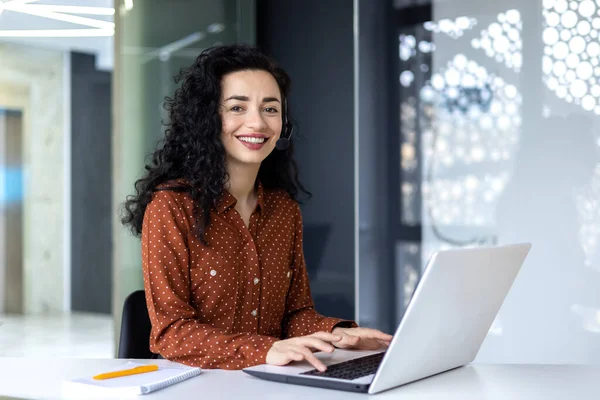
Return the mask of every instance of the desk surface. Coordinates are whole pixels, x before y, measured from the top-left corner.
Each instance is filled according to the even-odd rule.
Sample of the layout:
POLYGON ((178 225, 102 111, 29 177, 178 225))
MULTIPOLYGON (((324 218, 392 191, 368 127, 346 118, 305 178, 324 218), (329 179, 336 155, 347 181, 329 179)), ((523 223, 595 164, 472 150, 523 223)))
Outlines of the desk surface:
MULTIPOLYGON (((458 399, 462 400, 479 399, 525 399, 529 400, 574 399, 598 399, 600 395, 600 366, 554 365, 484 365, 478 364, 464 367, 372 396, 263 381, 238 371, 205 370, 199 376, 148 395, 136 398, 141 400, 164 399, 244 399, 250 398, 279 400, 284 399, 310 399, 347 400, 372 397, 378 399, 458 399)), ((101 372, 126 362, 118 359, 58 359, 0 358, 0 395, 36 399, 62 399, 62 380, 91 375, 101 372)), ((138 360, 138 362, 169 364, 167 360, 138 360)))

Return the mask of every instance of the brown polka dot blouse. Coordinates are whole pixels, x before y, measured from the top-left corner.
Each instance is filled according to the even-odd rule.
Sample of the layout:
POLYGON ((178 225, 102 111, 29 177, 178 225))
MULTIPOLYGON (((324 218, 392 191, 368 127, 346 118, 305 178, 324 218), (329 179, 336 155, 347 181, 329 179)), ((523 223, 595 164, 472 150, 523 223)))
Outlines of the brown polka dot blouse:
POLYGON ((265 190, 259 183, 257 206, 247 227, 234 207, 236 200, 227 190, 216 208, 211 211, 211 223, 206 232, 207 246, 202 244, 193 233, 195 222, 191 197, 186 193, 164 190, 155 193, 145 212, 142 234, 142 254, 144 285, 151 324, 150 349, 168 359, 190 365, 206 368, 240 369, 249 366, 264 363, 268 351, 274 342, 281 339, 305 335, 320 331, 331 331, 336 324, 347 321, 322 316, 314 310, 302 248, 302 219, 299 205, 282 190, 265 190))

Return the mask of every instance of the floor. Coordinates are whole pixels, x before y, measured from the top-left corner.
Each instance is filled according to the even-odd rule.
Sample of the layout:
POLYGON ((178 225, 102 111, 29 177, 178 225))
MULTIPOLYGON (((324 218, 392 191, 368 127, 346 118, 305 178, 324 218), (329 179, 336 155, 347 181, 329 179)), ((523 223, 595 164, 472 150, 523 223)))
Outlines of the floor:
POLYGON ((63 357, 86 358, 113 358, 115 354, 115 346, 112 317, 108 315, 77 313, 71 313, 62 315, 0 315, 0 357, 63 357))

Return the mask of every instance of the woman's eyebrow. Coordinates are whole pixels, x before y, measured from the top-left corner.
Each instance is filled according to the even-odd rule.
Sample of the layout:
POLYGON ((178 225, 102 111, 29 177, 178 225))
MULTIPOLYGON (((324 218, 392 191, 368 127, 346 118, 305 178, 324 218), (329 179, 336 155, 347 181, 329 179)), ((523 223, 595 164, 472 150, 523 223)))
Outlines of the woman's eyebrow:
POLYGON ((278 98, 274 97, 267 97, 263 98, 263 103, 270 102, 280 102, 280 100, 278 98))
MULTIPOLYGON (((245 96, 235 95, 228 97, 225 101, 233 100, 244 101, 249 101, 249 97, 245 96)), ((263 103, 270 102, 280 102, 279 98, 273 97, 264 97, 262 101, 263 103)))

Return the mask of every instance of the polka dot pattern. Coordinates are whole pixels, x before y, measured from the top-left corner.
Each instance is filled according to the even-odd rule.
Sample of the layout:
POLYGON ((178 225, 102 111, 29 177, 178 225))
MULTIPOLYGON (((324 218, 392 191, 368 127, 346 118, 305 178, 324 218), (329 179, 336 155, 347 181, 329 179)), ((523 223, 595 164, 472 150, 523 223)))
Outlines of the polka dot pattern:
POLYGON ((167 190, 156 191, 146 210, 142 232, 142 262, 145 292, 151 324, 150 349, 168 359, 190 365, 205 368, 239 369, 265 362, 266 354, 275 341, 286 338, 306 335, 319 331, 330 331, 343 320, 321 316, 314 310, 302 247, 302 219, 299 205, 282 190, 265 190, 259 183, 257 206, 247 227, 234 207, 237 200, 227 191, 215 209, 211 211, 211 224, 206 233, 207 245, 202 244, 194 235, 193 204, 189 194, 167 190))

